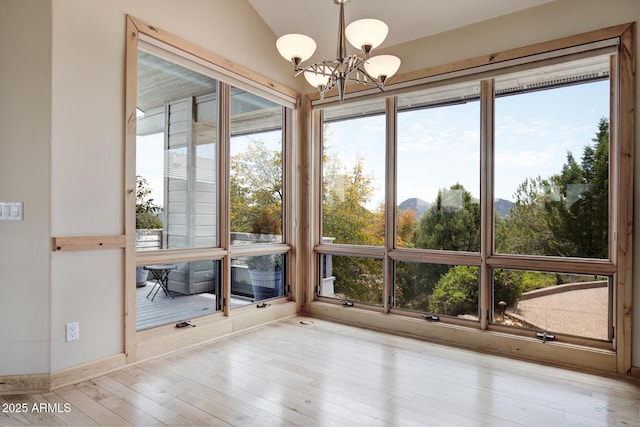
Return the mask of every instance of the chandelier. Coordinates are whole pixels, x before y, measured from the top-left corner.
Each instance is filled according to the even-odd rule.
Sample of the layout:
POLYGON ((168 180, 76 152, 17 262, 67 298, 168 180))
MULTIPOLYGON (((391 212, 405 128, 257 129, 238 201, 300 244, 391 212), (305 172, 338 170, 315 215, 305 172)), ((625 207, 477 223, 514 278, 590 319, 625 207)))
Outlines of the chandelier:
POLYGON ((384 22, 374 19, 361 19, 353 22, 345 28, 344 5, 352 0, 334 0, 335 4, 339 5, 340 9, 338 33, 337 56, 335 60, 326 60, 302 67, 301 63, 312 56, 316 48, 316 43, 312 38, 301 34, 289 34, 281 36, 276 43, 277 49, 282 56, 293 64, 295 76, 303 74, 308 83, 317 88, 322 99, 331 88, 337 87, 340 103, 344 100, 346 86, 348 81, 360 84, 375 86, 383 92, 386 80, 397 72, 401 62, 398 57, 391 55, 370 56, 371 51, 382 43, 388 34, 388 27, 384 22), (361 55, 352 54, 346 55, 346 40, 357 49, 361 50, 361 55))

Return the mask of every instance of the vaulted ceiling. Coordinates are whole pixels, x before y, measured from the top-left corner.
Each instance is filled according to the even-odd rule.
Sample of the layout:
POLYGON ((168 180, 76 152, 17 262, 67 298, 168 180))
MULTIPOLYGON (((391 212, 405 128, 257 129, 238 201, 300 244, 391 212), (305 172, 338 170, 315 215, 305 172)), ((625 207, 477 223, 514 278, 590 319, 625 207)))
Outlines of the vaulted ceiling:
MULTIPOLYGON (((389 35, 381 47, 386 47, 435 34, 456 28, 548 3, 557 0, 352 0, 345 5, 345 20, 347 25, 354 20, 365 18, 373 18, 383 20, 389 27, 389 35)), ((252 6, 278 37, 290 33, 300 33, 312 37, 318 45, 316 53, 313 58, 331 58, 336 52, 339 7, 331 0, 249 0, 252 6)))

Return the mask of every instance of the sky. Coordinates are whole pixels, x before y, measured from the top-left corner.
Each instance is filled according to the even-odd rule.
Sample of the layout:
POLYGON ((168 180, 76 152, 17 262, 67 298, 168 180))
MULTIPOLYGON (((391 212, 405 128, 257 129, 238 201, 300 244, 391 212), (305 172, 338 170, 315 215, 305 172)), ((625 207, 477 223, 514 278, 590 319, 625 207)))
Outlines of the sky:
POLYGON ((164 137, 162 133, 149 135, 137 137, 136 150, 136 175, 144 178, 147 182, 152 192, 150 196, 156 205, 163 206, 163 202, 164 196, 163 192, 164 182, 163 176, 164 168, 164 137))
MULTIPOLYGON (((569 150, 579 163, 585 146, 592 143, 600 118, 609 116, 609 81, 602 81, 497 98, 495 109, 495 197, 513 201, 517 186, 527 178, 539 176, 546 178, 561 171, 569 150)), ((435 200, 438 190, 459 183, 475 197, 479 198, 480 116, 479 102, 475 101, 451 106, 402 112, 398 115, 398 153, 397 178, 398 182, 397 203, 415 197, 428 202, 435 200)), ((325 140, 329 149, 335 153, 345 167, 351 168, 358 158, 362 159, 365 171, 374 177, 375 192, 367 207, 374 208, 384 199, 385 153, 385 121, 383 115, 350 120, 331 122, 325 140)))
MULTIPOLYGON (((517 186, 527 178, 539 176, 545 178, 560 171, 569 150, 579 162, 584 148, 594 138, 599 120, 609 114, 609 81, 602 81, 497 98, 495 109, 495 197, 513 201, 517 186)), ((397 176, 398 182, 397 203, 413 197, 432 203, 440 189, 459 183, 475 197, 479 198, 479 132, 480 112, 479 101, 449 106, 400 112, 398 119, 398 157, 397 176)), ((325 137, 326 150, 334 153, 345 168, 351 169, 358 158, 362 159, 365 172, 373 177, 374 192, 366 207, 374 210, 384 199, 385 153, 385 116, 376 116, 331 122, 325 137)), ((152 196, 157 204, 162 205, 163 166, 164 162, 162 133, 138 138, 137 157, 137 174, 145 177, 155 191, 152 196)), ((280 140, 280 132, 269 132, 257 136, 270 145, 277 146, 280 140)), ((232 138, 232 155, 247 146, 244 138, 232 138)))

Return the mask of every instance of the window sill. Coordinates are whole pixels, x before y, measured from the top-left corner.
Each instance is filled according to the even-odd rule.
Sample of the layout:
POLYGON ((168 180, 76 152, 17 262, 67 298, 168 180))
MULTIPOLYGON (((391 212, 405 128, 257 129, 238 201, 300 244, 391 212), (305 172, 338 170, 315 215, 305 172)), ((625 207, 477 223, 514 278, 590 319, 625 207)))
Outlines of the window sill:
POLYGON ((428 322, 422 319, 394 314, 387 314, 351 307, 346 309, 340 305, 317 301, 310 303, 309 314, 316 317, 360 327, 467 349, 475 351, 584 371, 608 375, 616 374, 616 361, 617 355, 615 351, 559 342, 542 342, 532 337, 526 337, 489 330, 484 331, 477 328, 442 322, 428 322))

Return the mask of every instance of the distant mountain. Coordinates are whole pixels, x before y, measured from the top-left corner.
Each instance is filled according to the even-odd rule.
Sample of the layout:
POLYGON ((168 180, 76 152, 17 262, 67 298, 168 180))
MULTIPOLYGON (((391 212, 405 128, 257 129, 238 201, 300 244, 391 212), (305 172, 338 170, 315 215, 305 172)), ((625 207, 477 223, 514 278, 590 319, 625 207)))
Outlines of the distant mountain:
POLYGON ((412 210, 416 212, 416 217, 417 219, 421 218, 424 213, 428 210, 431 204, 425 201, 418 198, 409 198, 404 201, 397 206, 400 211, 412 210))
POLYGON ((514 203, 510 201, 502 199, 496 199, 494 204, 494 208, 496 212, 499 216, 503 218, 509 216, 511 208, 514 206, 514 203))
MULTIPOLYGON (((430 208, 431 204, 430 203, 418 198, 408 198, 397 206, 400 211, 412 210, 416 212, 416 218, 420 219, 425 212, 430 208)), ((511 208, 515 205, 510 201, 502 199, 496 199, 494 208, 498 215, 503 218, 509 216, 511 208)))

